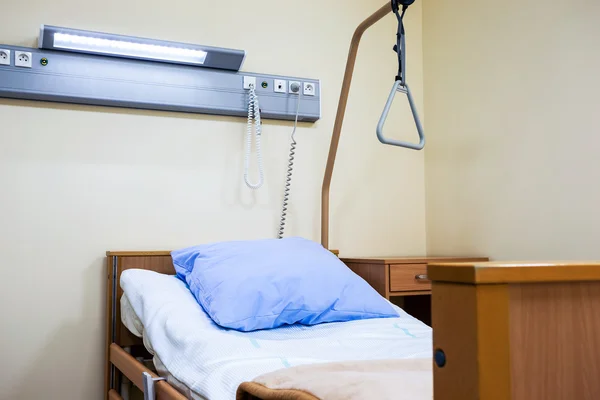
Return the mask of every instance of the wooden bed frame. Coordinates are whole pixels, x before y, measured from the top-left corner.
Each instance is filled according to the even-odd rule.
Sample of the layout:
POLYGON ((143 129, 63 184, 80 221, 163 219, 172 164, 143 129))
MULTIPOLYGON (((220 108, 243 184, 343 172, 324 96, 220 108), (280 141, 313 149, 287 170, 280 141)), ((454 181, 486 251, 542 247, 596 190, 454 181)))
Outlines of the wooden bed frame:
MULTIPOLYGON (((433 376, 435 400, 511 399, 515 400, 596 399, 600 391, 600 308, 600 262, 574 263, 520 263, 476 262, 471 263, 429 264, 428 274, 432 282, 433 343, 436 356, 433 376), (440 351, 445 355, 443 364, 437 357, 440 351)), ((123 293, 119 283, 121 273, 128 269, 143 269, 171 275, 176 274, 169 251, 123 252, 107 252, 105 399, 122 400, 119 390, 121 378, 125 375, 138 389, 143 387, 143 372, 149 373, 154 379, 159 377, 123 348, 131 348, 133 353, 145 352, 141 339, 133 335, 121 322, 120 299, 123 293)), ((312 399, 306 392, 273 391, 252 383, 243 383, 245 393, 241 400, 264 399, 312 399)), ((155 383, 156 400, 186 400, 185 396, 164 380, 155 383)))
MULTIPOLYGON (((105 398, 113 400, 122 399, 119 393, 120 389, 121 374, 126 376, 136 387, 143 388, 142 379, 142 373, 147 372, 157 379, 157 375, 124 350, 127 347, 136 347, 143 350, 143 344, 141 339, 131 333, 121 322, 120 302, 123 292, 119 284, 121 273, 130 268, 149 270, 174 276, 175 272, 169 251, 159 251, 137 252, 118 251, 116 252, 107 252, 106 321, 106 349, 105 372, 105 398)), ((185 397, 165 381, 158 381, 155 386, 157 400, 185 400, 185 397)))

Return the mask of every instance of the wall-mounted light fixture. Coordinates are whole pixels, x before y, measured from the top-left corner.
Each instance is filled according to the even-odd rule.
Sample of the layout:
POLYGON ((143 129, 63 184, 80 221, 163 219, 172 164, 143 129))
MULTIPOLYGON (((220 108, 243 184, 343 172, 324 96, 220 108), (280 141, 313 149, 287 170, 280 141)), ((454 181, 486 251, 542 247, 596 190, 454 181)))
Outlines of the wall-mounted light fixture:
POLYGON ((125 58, 164 62, 238 71, 242 66, 246 51, 174 42, 111 34, 67 28, 46 25, 42 25, 39 37, 39 48, 43 49, 75 52, 125 58))

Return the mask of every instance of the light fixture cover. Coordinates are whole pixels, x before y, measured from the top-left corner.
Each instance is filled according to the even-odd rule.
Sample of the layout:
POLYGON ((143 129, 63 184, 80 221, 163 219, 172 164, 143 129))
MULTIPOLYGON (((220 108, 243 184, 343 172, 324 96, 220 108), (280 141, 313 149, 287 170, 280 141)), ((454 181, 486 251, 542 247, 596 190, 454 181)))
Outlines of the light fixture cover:
POLYGON ((80 30, 46 25, 42 25, 40 32, 38 47, 42 49, 56 50, 144 60, 190 65, 238 71, 242 66, 246 53, 242 50, 237 50, 166 41, 80 30))

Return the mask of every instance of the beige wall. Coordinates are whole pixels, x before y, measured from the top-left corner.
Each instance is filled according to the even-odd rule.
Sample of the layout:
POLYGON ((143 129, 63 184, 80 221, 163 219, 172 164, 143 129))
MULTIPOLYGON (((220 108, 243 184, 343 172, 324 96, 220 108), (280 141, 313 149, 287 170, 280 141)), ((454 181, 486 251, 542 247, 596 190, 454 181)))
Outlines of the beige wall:
MULTIPOLYGON (((0 206, 1 262, 0 297, 1 340, 0 399, 59 398, 59 392, 67 390, 66 399, 100 399, 103 376, 104 301, 103 256, 106 249, 169 249, 207 241, 275 237, 291 124, 265 121, 264 144, 267 185, 257 193, 250 192, 242 183, 242 139, 246 122, 242 119, 0 100, 0 206)), ((323 87, 323 118, 316 125, 301 125, 288 233, 318 240, 320 189, 349 40, 356 25, 384 2, 379 0, 345 2, 309 0, 288 8, 279 0, 241 2, 185 0, 140 2, 132 0, 111 0, 102 2, 13 0, 3 3, 0 43, 33 46, 41 23, 246 49, 248 54, 244 70, 321 78, 323 87), (292 25, 292 14, 299 22, 292 25)), ((332 245, 346 255, 389 254, 421 254, 425 251, 424 154, 383 147, 376 141, 374 129, 395 73, 394 55, 395 19, 391 16, 366 34, 360 54, 332 189, 332 245)), ((422 106, 421 9, 416 5, 407 19, 411 29, 410 80, 422 106)), ((391 123, 405 128, 409 135, 410 120, 400 123, 398 114, 391 123)))
POLYGON ((600 3, 594 0, 505 2, 474 0, 441 1, 424 0, 425 105, 429 138, 426 154, 427 242, 429 254, 484 254, 500 259, 572 259, 599 258, 600 216, 598 209, 600 202, 600 56, 598 50, 600 3))

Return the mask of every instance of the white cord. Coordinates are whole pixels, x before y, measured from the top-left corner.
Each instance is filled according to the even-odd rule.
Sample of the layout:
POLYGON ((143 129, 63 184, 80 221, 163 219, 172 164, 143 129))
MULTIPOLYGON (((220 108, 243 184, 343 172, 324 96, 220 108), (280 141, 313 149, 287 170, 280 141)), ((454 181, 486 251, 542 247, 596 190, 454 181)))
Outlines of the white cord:
POLYGON ((254 85, 250 85, 248 107, 248 119, 246 137, 245 165, 244 174, 244 179, 247 186, 252 189, 258 189, 264 184, 264 176, 262 160, 261 143, 261 122, 259 102, 257 95, 256 96, 254 85), (252 145, 252 131, 253 121, 254 119, 255 131, 256 153, 259 177, 259 179, 257 183, 250 182, 249 177, 250 160, 252 145))
POLYGON ((295 155, 295 151, 297 142, 295 140, 295 135, 297 126, 301 96, 300 92, 298 96, 297 106, 294 124, 291 136, 290 153, 289 151, 288 166, 286 176, 285 185, 282 208, 279 227, 278 239, 282 239, 284 234, 287 215, 287 209, 291 187, 291 182, 292 178, 295 155))

